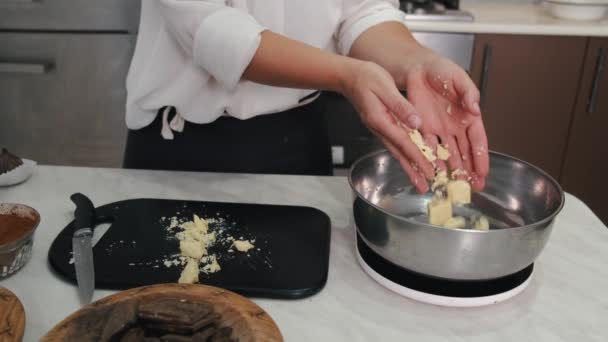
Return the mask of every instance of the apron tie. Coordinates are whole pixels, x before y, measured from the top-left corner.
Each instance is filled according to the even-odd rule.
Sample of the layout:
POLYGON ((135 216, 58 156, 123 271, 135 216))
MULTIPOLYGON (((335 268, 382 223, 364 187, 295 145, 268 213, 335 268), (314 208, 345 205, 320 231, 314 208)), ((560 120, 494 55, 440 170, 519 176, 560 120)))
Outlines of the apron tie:
POLYGON ((170 111, 172 107, 167 106, 163 111, 162 116, 162 121, 161 136, 166 140, 174 140, 174 131, 181 133, 184 129, 185 121, 181 115, 176 111, 175 115, 169 123, 168 119, 170 111))

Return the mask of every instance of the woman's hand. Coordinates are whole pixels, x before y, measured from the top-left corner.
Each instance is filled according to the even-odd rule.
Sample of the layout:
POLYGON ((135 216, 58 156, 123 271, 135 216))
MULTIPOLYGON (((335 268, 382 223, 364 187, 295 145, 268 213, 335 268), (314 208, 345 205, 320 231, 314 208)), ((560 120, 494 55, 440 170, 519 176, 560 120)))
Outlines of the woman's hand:
MULTIPOLYGON (((406 90, 408 99, 422 118, 422 124, 420 129, 426 141, 435 148, 439 142, 450 151, 451 156, 448 160, 448 165, 451 170, 464 169, 470 175, 473 189, 480 190, 485 186, 485 179, 489 171, 489 165, 488 144, 479 106, 479 91, 465 71, 452 62, 439 56, 426 48, 420 47, 404 58, 404 62, 400 72, 395 78, 400 89, 406 90)), ((438 167, 445 169, 446 165, 439 160, 438 167)))
MULTIPOLYGON (((403 23, 394 21, 379 24, 367 30, 358 37, 351 48, 349 55, 354 58, 376 62, 390 72, 400 89, 407 91, 407 97, 422 119, 421 131, 429 144, 436 145, 438 141, 447 146, 451 154, 448 163, 452 170, 465 169, 472 178, 473 187, 478 190, 484 187, 489 168, 489 161, 486 136, 481 117, 479 106, 479 93, 476 87, 465 72, 455 64, 439 56, 418 43, 403 23)), ((446 164, 439 162, 437 167, 446 168, 446 164)))
MULTIPOLYGON (((386 70, 374 63, 355 60, 350 60, 343 74, 340 90, 343 95, 348 98, 360 114, 362 120, 371 131, 375 133, 399 162, 419 192, 428 192, 428 179, 434 177, 435 171, 433 166, 424 156, 407 135, 410 130, 420 127, 421 121, 415 108, 400 93, 393 78, 386 70)), ((423 122, 422 127, 426 127, 423 122)))

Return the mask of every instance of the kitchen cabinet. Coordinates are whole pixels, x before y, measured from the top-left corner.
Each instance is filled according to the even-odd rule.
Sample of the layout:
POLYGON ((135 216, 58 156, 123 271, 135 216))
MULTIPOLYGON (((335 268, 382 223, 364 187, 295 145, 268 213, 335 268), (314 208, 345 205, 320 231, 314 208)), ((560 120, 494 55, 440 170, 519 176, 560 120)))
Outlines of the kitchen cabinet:
POLYGON ((563 168, 562 183, 566 191, 570 192, 585 202, 602 219, 604 223, 608 225, 608 202, 606 198, 608 194, 608 184, 604 178, 608 175, 608 145, 606 141, 608 126, 608 74, 607 70, 608 38, 591 38, 588 46, 573 119, 563 168))
POLYGON ((121 167, 127 130, 124 121, 126 96, 125 81, 135 44, 141 2, 136 0, 80 0, 26 1, 0 1, 0 101, 0 147, 4 147, 25 158, 32 159, 44 164, 88 166, 121 167))
POLYGON ((64 0, 42 1, 36 0, 0 0, 0 30, 17 30, 21 31, 28 30, 55 32, 75 31, 132 32, 138 28, 140 1, 132 0, 77 0, 64 0))
POLYGON ((66 165, 109 166, 120 167, 122 160, 127 131, 124 122, 125 103, 126 99, 125 80, 135 42, 135 34, 117 34, 0 32, 0 132, 0 146, 5 146, 19 155, 45 164, 66 165))
POLYGON ((476 36, 471 75, 481 90, 481 106, 489 142, 490 149, 517 157, 540 167, 559 180, 573 110, 577 96, 580 74, 585 55, 588 38, 583 37, 513 35, 480 34, 476 36))

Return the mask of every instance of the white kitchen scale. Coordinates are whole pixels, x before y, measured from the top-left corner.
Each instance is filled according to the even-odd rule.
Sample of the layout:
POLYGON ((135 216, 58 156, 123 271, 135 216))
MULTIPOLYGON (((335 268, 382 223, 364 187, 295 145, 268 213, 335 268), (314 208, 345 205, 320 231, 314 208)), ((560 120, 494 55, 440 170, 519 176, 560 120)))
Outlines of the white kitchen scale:
POLYGON ((372 278, 386 288, 410 299, 434 305, 454 307, 475 307, 495 304, 509 299, 520 293, 529 285, 534 269, 533 264, 514 274, 497 279, 478 281, 458 281, 431 277, 407 270, 388 261, 369 248, 360 236, 356 233, 357 258, 364 271, 372 278))

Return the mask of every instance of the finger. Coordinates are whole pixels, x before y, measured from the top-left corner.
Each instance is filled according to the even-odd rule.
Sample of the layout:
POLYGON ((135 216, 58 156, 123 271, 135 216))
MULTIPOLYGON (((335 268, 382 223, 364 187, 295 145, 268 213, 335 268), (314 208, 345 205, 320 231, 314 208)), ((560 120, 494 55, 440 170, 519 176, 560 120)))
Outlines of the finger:
POLYGON ((392 113, 387 112, 387 105, 379 101, 380 97, 377 97, 375 102, 372 98, 368 103, 366 107, 369 112, 373 113, 373 115, 367 115, 370 128, 374 130, 381 136, 386 139, 398 149, 409 160, 417 165, 428 179, 434 178, 434 168, 410 138, 408 134, 411 130, 409 127, 401 127, 395 123, 395 119, 392 113))
POLYGON ((485 186, 485 178, 474 175, 472 178, 471 183, 472 189, 476 191, 482 191, 485 186))
POLYGON ((418 148, 412 141, 408 135, 408 127, 400 127, 387 119, 383 120, 378 120, 378 126, 374 128, 386 139, 398 149, 405 156, 420 169, 423 175, 430 179, 434 178, 434 167, 426 158, 418 148))
POLYGON ((479 177, 484 178, 489 174, 489 158, 487 137, 482 120, 474 120, 467 130, 467 134, 471 145, 471 149, 473 156, 473 164, 475 172, 479 177))
POLYGON ((421 127, 422 121, 415 108, 398 90, 394 85, 391 84, 386 86, 383 90, 376 93, 376 94, 387 107, 396 117, 400 121, 405 124, 411 129, 417 129, 421 127))
POLYGON ((464 110, 472 114, 477 116, 481 115, 481 111, 479 105, 480 93, 477 87, 471 79, 468 74, 461 69, 457 69, 459 70, 453 74, 453 85, 456 92, 458 96, 461 100, 461 105, 464 110))
MULTIPOLYGON (((436 156, 438 156, 437 149, 438 144, 439 144, 437 136, 433 134, 424 134, 423 136, 428 145, 432 148, 436 156)), ((438 158, 435 162, 438 169, 447 171, 446 163, 438 158)))
POLYGON ((381 137, 380 139, 387 148, 392 155, 396 158, 410 179, 415 188, 421 193, 425 193, 428 192, 428 183, 424 177, 419 170, 415 169, 412 165, 400 152, 398 148, 389 141, 381 137))
POLYGON ((456 137, 458 146, 462 161, 463 161, 463 165, 468 174, 471 175, 473 174, 473 167, 472 156, 469 142, 467 137, 463 134, 456 137))
MULTIPOLYGON (((462 162, 461 156, 456 139, 452 136, 446 136, 442 138, 443 146, 448 149, 450 153, 450 157, 448 160, 448 164, 452 172, 459 170, 464 171, 463 160, 462 162)), ((456 171, 455 178, 460 179, 466 179, 467 175, 456 171)))

